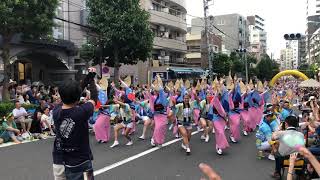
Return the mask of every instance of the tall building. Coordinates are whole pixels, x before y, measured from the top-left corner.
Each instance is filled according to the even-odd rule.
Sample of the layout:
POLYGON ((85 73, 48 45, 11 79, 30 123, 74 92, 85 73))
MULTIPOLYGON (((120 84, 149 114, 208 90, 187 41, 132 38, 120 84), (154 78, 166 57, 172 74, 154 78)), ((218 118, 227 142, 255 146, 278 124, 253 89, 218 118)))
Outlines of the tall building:
MULTIPOLYGON (((222 51, 228 53, 230 53, 240 48, 248 48, 249 42, 249 36, 247 18, 239 14, 229 14, 225 15, 222 15, 211 17, 209 23, 210 31, 217 35, 222 37, 222 51)), ((204 28, 204 22, 203 18, 195 18, 193 19, 192 20, 192 25, 191 34, 197 34, 201 33, 204 28)))
MULTIPOLYGON (((47 83, 45 84, 54 83, 58 83, 62 80, 68 78, 75 79, 80 74, 85 73, 85 64, 81 62, 78 52, 79 47, 86 41, 89 32, 86 28, 75 25, 81 23, 82 13, 85 8, 84 1, 80 0, 65 1, 61 0, 56 11, 56 16, 55 21, 56 25, 53 29, 53 33, 54 41, 50 41, 43 39, 31 40, 33 39, 26 39, 20 35, 16 35, 12 40, 10 53, 11 61, 10 59, 11 65, 10 70, 11 74, 10 78, 15 80, 20 83, 26 83, 36 81, 42 81, 47 83)), ((2 42, 0 34, 0 47, 2 42)), ((0 62, 2 61, 0 57, 0 62)))
POLYGON ((194 67, 187 64, 186 59, 187 48, 186 39, 187 29, 186 16, 187 12, 186 7, 186 0, 140 0, 141 7, 150 13, 150 27, 154 33, 155 37, 154 38, 152 54, 150 61, 146 62, 140 62, 135 66, 127 65, 121 66, 120 71, 120 75, 130 75, 138 83, 145 83, 150 82, 158 73, 164 81, 185 77, 198 77, 205 72, 199 68, 194 67))
POLYGON ((286 64, 286 49, 282 49, 280 52, 280 64, 279 62, 280 66, 280 70, 282 71, 287 69, 286 64))
MULTIPOLYGON (((56 25, 53 29, 53 36, 56 40, 53 42, 43 41, 39 42, 35 41, 29 42, 25 42, 20 37, 14 38, 10 55, 14 60, 12 64, 12 79, 23 82, 27 80, 35 81, 58 82, 67 77, 76 78, 86 73, 86 68, 87 64, 80 59, 78 50, 88 39, 94 35, 88 28, 87 18, 90 12, 86 6, 86 0, 60 0, 56 14, 57 18, 55 20, 56 25), (46 59, 46 63, 43 63, 42 59, 46 59)), ((150 13, 150 27, 155 35, 153 45, 152 56, 148 62, 138 62, 138 64, 133 66, 129 65, 122 65, 120 69, 120 76, 130 75, 135 83, 145 83, 151 80, 156 74, 160 74, 164 80, 172 79, 188 75, 198 75, 205 72, 200 69, 187 68, 186 60, 185 56, 187 52, 186 37, 187 30, 186 15, 186 0, 140 0, 141 7, 150 13)), ((110 67, 110 75, 113 76, 113 69, 110 67)), ((0 47, 1 45, 1 35, 0 37, 0 47)))
POLYGON ((280 55, 280 66, 281 70, 287 70, 294 69, 298 69, 299 65, 300 65, 299 54, 299 41, 297 40, 291 40, 286 42, 286 48, 281 50, 280 55))
MULTIPOLYGON (((207 69, 209 68, 208 51, 206 39, 203 32, 202 34, 187 34, 187 45, 188 53, 186 54, 187 64, 190 64, 198 66, 207 69)), ((208 43, 209 41, 209 46, 211 49, 213 53, 217 53, 221 52, 222 44, 222 38, 212 33, 209 33, 209 38, 208 43)))
POLYGON ((311 37, 316 37, 313 35, 318 35, 314 33, 320 28, 320 1, 318 0, 307 0, 306 3, 306 16, 307 21, 306 38, 306 60, 309 64, 315 62, 313 56, 314 58, 314 54, 312 54, 311 50, 312 46, 315 46, 312 43, 311 37))
POLYGON ((249 34, 249 44, 250 42, 248 49, 250 53, 254 55, 257 58, 258 62, 261 58, 261 55, 266 53, 267 49, 267 33, 265 30, 265 20, 261 17, 257 15, 253 15, 255 16, 248 16, 247 18, 248 22, 249 34))
POLYGON ((308 63, 312 63, 319 62, 320 60, 320 43, 319 45, 320 38, 319 34, 320 32, 320 28, 319 28, 307 39, 309 39, 308 50, 308 63))

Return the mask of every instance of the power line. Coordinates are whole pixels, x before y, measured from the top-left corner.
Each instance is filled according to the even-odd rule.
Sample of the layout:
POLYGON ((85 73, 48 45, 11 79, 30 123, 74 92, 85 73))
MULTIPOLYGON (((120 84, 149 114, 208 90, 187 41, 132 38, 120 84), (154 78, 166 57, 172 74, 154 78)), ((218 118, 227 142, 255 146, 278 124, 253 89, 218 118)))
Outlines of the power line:
MULTIPOLYGON (((149 13, 155 16, 157 16, 165 19, 170 21, 175 22, 182 24, 184 24, 188 26, 192 26, 192 25, 185 22, 181 22, 179 21, 173 20, 169 18, 159 15, 149 11, 149 13)), ((195 25, 192 27, 205 27, 203 26, 199 26, 195 25)), ((151 8, 150 10, 152 10, 151 8)))

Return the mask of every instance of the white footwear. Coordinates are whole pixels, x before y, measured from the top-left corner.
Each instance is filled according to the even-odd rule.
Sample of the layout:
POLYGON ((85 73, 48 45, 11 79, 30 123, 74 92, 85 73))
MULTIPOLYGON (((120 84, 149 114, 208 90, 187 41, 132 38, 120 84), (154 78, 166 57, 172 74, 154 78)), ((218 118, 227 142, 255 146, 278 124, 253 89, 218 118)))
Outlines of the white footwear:
POLYGON ((208 143, 210 138, 208 134, 205 139, 205 142, 208 143))
POLYGON ((139 137, 139 139, 144 140, 145 140, 145 136, 143 135, 139 137))
POLYGON ((180 138, 179 134, 177 133, 175 136, 175 138, 180 138))
POLYGON ((205 140, 206 138, 206 136, 205 135, 201 135, 201 140, 205 140))
POLYGON ((223 152, 222 149, 218 148, 217 147, 216 151, 218 155, 222 155, 223 152))
POLYGON ((173 130, 172 129, 174 125, 172 124, 169 126, 169 130, 173 130))
POLYGON ((156 145, 153 138, 152 138, 150 142, 152 147, 155 147, 156 145))
POLYGON ((133 145, 133 141, 132 140, 130 141, 125 145, 129 146, 133 145))
POLYGON ((197 131, 201 132, 204 131, 200 126, 197 126, 197 131))
POLYGON ((119 145, 119 142, 118 141, 114 141, 113 145, 110 146, 110 148, 113 148, 119 145))
POLYGON ((269 153, 268 159, 274 161, 275 161, 275 159, 274 155, 270 154, 269 153))
POLYGON ((234 137, 230 136, 230 139, 232 143, 237 143, 237 142, 234 137))
POLYGON ((243 135, 246 136, 248 136, 248 132, 247 131, 243 131, 243 135))
POLYGON ((187 150, 187 148, 184 144, 183 142, 181 145, 181 147, 185 150, 187 150))
POLYGON ((213 127, 212 132, 214 135, 215 133, 215 131, 213 127))
POLYGON ((186 152, 188 156, 189 154, 190 156, 191 150, 190 148, 186 148, 186 152))

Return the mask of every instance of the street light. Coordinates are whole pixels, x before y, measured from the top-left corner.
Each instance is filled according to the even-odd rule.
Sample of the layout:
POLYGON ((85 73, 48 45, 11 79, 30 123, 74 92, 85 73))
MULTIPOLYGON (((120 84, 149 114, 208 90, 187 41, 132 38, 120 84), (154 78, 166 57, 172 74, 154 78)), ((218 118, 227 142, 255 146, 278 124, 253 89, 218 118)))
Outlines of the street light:
POLYGON ((242 55, 243 54, 245 62, 245 66, 246 76, 246 83, 249 83, 248 70, 248 66, 247 59, 246 55, 247 51, 246 49, 237 49, 236 52, 242 55))

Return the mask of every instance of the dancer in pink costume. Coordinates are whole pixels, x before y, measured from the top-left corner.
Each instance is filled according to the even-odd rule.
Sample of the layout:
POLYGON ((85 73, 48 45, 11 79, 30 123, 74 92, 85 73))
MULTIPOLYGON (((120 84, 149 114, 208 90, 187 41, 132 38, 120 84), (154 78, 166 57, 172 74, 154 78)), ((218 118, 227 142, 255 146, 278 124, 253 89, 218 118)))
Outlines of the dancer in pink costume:
POLYGON ((168 101, 166 97, 165 98, 165 93, 163 89, 161 88, 154 90, 154 95, 149 95, 150 99, 150 107, 154 115, 154 119, 155 125, 153 136, 151 140, 151 144, 152 146, 161 145, 164 143, 165 139, 166 130, 167 120, 166 107, 168 103, 168 101))
POLYGON ((249 106, 250 105, 246 102, 245 101, 246 94, 243 94, 242 97, 242 102, 240 106, 241 109, 240 114, 241 118, 243 122, 243 134, 244 136, 248 136, 248 133, 252 131, 252 129, 250 129, 250 118, 251 118, 248 110, 249 106))
POLYGON ((240 105, 242 102, 241 91, 240 86, 238 83, 235 87, 234 91, 229 93, 229 103, 230 109, 228 115, 229 113, 230 127, 231 134, 230 138, 233 143, 235 143, 239 141, 241 136, 240 133, 240 121, 241 117, 240 112, 241 112, 240 105))
POLYGON ((110 117, 107 112, 103 111, 98 115, 98 117, 93 127, 94 128, 95 136, 96 140, 100 143, 105 143, 109 141, 110 139, 110 117))
POLYGON ((208 115, 208 118, 213 122, 213 126, 215 130, 216 150, 217 154, 222 155, 224 150, 229 147, 229 144, 225 135, 225 133, 226 119, 227 115, 222 106, 219 99, 219 95, 216 94, 211 103, 210 102, 210 107, 208 115))

